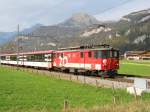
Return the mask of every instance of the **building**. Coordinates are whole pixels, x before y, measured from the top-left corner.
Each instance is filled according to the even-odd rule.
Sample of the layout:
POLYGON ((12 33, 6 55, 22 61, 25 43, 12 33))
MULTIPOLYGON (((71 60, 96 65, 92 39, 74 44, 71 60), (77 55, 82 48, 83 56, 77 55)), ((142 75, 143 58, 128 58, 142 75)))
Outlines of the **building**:
POLYGON ((150 50, 148 51, 128 51, 124 53, 124 58, 128 60, 150 60, 150 50))
POLYGON ((141 55, 141 59, 144 60, 150 60, 150 51, 146 51, 143 53, 139 55, 141 55))

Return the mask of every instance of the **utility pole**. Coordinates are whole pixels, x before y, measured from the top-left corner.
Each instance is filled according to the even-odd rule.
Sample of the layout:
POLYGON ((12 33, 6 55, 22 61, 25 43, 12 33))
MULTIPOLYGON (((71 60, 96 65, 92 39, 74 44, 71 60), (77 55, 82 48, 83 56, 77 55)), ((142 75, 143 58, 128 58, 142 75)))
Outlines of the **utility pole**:
POLYGON ((1 53, 2 50, 0 45, 0 66, 1 64, 1 57, 2 51, 1 53))
POLYGON ((20 31, 18 30, 20 30, 19 25, 18 23, 17 30, 17 69, 19 69, 19 35, 20 31))

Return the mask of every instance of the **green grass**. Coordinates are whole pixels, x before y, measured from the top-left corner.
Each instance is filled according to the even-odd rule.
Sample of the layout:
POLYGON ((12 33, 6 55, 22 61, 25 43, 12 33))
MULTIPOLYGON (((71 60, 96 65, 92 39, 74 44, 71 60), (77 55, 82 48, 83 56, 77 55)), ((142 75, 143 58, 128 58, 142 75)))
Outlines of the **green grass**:
POLYGON ((129 61, 123 60, 122 62, 121 60, 119 72, 121 74, 137 75, 138 76, 150 76, 150 63, 145 61, 129 61))
MULTIPOLYGON (((50 77, 40 75, 32 74, 28 72, 19 71, 8 68, 0 67, 0 112, 50 112, 61 111, 63 108, 64 99, 68 99, 70 107, 73 108, 83 107, 84 108, 90 108, 93 106, 101 106, 107 104, 112 104, 113 95, 111 94, 113 93, 112 89, 104 88, 98 88, 87 85, 80 84, 68 81, 57 79, 50 77)), ((119 102, 126 103, 134 100, 134 97, 126 93, 125 90, 116 90, 116 95, 119 99, 118 103, 119 102)), ((145 94, 142 98, 144 100, 150 100, 150 96, 149 94, 145 94)))

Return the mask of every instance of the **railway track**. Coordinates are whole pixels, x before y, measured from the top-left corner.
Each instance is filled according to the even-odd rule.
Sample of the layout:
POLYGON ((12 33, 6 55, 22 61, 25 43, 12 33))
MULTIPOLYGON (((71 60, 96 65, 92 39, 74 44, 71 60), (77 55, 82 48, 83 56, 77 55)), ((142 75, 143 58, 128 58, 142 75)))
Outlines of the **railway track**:
POLYGON ((133 83, 134 83, 134 80, 132 79, 122 78, 124 77, 120 78, 122 77, 117 77, 113 79, 107 79, 110 80, 120 82, 133 83))
POLYGON ((133 78, 141 78, 150 79, 150 76, 146 76, 138 75, 124 74, 118 74, 118 77, 122 77, 133 78))

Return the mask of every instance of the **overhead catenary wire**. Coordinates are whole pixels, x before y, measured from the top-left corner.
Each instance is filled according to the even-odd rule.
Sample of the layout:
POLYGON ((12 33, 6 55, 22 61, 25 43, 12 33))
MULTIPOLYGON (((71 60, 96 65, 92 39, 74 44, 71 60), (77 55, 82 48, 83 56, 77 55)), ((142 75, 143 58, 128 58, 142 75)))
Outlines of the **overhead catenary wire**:
POLYGON ((113 9, 117 8, 126 4, 132 1, 133 0, 127 0, 125 1, 120 4, 119 5, 110 7, 99 12, 101 13, 98 14, 102 14, 113 9))

